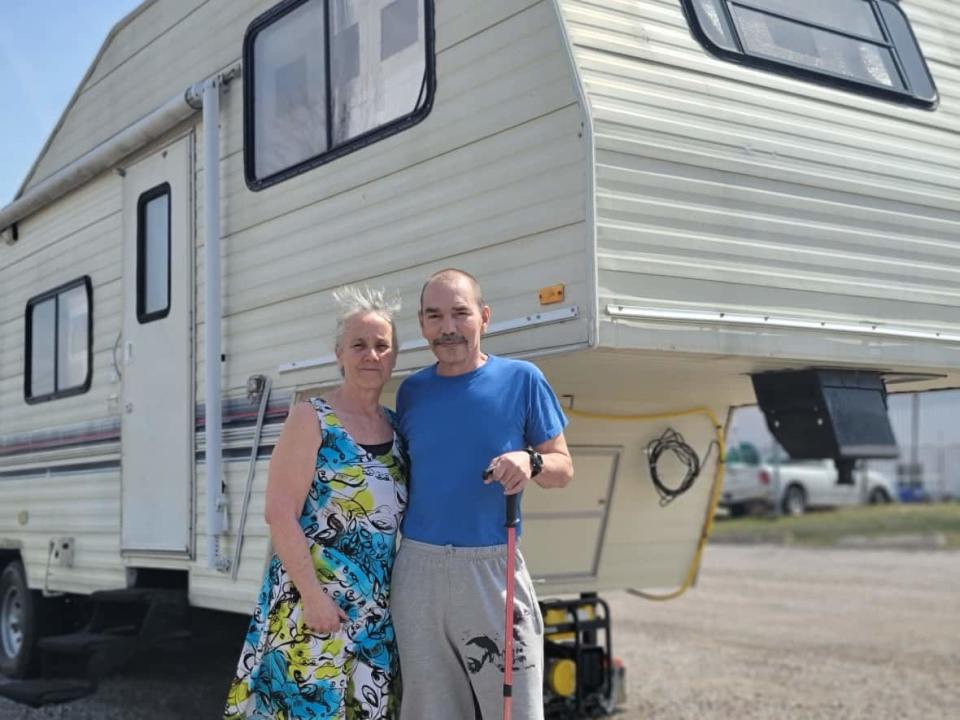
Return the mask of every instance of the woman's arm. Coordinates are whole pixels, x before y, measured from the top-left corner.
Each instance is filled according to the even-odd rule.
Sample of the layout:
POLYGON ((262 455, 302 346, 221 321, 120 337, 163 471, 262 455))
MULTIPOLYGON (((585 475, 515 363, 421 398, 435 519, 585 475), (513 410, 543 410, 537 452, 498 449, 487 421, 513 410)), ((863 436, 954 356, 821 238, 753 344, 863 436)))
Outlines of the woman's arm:
POLYGON ((317 577, 307 542, 299 521, 316 469, 317 452, 321 442, 321 432, 316 412, 310 403, 302 402, 294 406, 285 422, 269 464, 265 515, 274 549, 302 598, 306 624, 317 632, 325 633, 334 632, 347 617, 325 594, 317 577))

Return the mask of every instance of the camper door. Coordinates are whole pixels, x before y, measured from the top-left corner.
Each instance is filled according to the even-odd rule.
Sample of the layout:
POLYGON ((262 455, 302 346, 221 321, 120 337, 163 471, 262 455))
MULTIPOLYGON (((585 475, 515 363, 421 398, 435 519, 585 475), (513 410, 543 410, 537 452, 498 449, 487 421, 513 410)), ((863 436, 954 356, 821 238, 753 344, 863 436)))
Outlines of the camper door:
POLYGON ((194 416, 191 321, 193 300, 192 283, 193 252, 189 187, 192 137, 185 137, 126 169, 123 196, 124 270, 122 361, 123 370, 122 447, 122 550, 128 554, 156 553, 184 555, 191 551, 191 506, 193 482, 194 416))

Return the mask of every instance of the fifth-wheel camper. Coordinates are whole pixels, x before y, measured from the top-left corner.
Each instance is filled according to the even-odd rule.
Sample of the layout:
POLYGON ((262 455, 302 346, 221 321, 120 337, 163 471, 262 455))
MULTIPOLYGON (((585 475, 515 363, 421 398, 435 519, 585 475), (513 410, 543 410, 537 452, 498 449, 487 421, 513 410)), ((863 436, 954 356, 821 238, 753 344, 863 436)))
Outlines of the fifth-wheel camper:
MULTIPOLYGON (((478 276, 494 315, 485 350, 533 360, 544 371, 567 411, 576 478, 565 491, 530 490, 524 499, 524 551, 542 597, 631 587, 657 597, 675 595, 693 583, 722 477, 722 429, 731 406, 760 401, 775 435, 792 454, 834 458, 842 472, 858 457, 890 456, 885 389, 920 390, 960 385, 960 6, 949 0, 146 0, 113 28, 12 202, 0 211, 0 670, 17 677, 30 670, 66 598, 178 591, 187 606, 250 613, 270 546, 263 515, 267 462, 290 403, 336 383, 332 289, 351 282, 399 290, 401 353, 387 403, 403 376, 431 362, 416 317, 420 285, 432 270, 459 266, 478 276), (649 451, 668 429, 679 433, 693 465, 649 451)), ((590 684, 547 688, 556 702, 610 700, 609 672, 590 684)), ((567 629, 586 615, 570 605, 553 617, 567 629)))

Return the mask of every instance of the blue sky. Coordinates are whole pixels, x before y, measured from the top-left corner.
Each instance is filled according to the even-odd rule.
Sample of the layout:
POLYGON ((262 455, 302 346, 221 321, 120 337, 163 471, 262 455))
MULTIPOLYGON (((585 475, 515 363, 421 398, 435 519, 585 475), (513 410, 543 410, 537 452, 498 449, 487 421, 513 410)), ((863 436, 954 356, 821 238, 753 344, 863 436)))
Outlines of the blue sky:
POLYGON ((140 0, 0 0, 0 97, 4 97, 4 110, 0 116, 0 208, 10 202, 113 25, 140 4, 140 0))

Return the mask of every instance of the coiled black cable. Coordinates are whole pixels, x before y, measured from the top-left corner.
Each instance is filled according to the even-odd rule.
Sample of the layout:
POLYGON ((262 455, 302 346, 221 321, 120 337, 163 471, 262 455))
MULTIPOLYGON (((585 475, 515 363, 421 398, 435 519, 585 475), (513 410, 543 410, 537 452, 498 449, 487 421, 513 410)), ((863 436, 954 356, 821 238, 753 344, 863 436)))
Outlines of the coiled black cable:
POLYGON ((697 453, 684 439, 681 434, 672 428, 667 428, 659 437, 651 441, 646 447, 646 451, 651 479, 660 498, 661 507, 665 506, 690 489, 699 475, 702 468, 713 449, 717 445, 716 441, 711 441, 702 463, 697 453), (670 450, 687 469, 682 480, 676 487, 669 487, 661 479, 658 469, 658 463, 662 455, 670 450))

